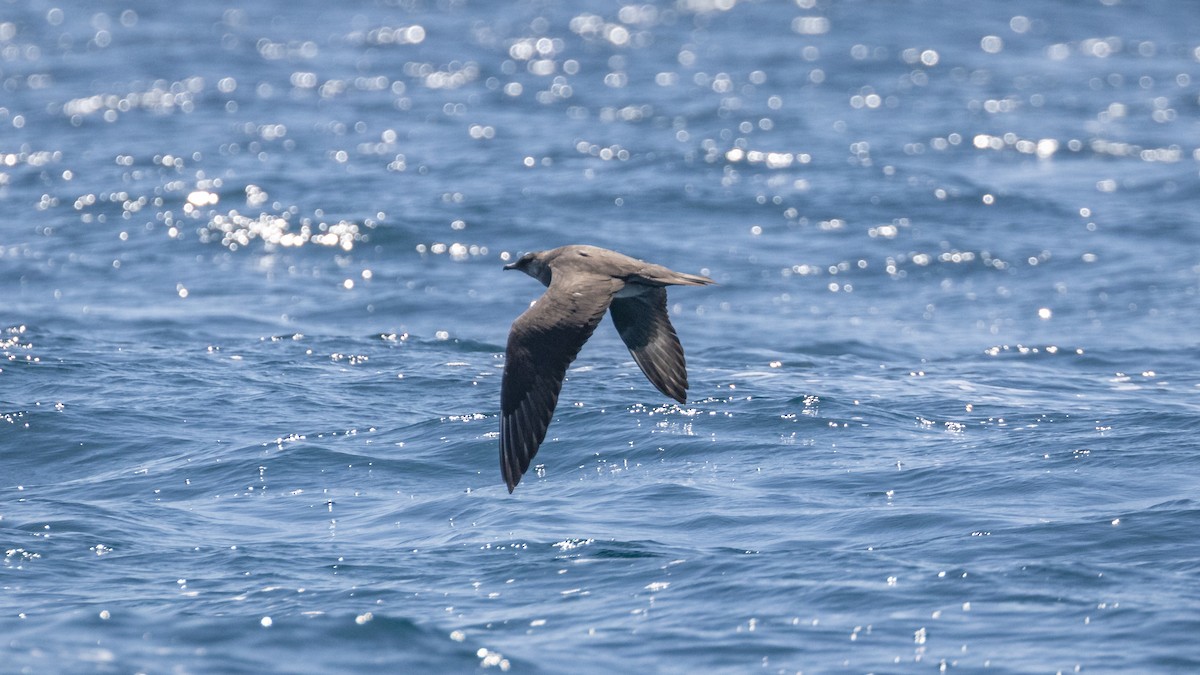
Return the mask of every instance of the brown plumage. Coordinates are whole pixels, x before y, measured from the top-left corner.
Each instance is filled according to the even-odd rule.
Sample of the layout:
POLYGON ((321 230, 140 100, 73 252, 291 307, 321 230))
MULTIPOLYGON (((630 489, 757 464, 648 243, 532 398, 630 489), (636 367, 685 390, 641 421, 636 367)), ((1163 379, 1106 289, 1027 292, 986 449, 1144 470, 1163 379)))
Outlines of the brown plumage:
POLYGON ((659 265, 647 263, 610 250, 590 246, 572 245, 525 255, 504 269, 520 270, 547 285, 545 293, 513 323, 508 339, 501 395, 500 460, 502 473, 510 494, 520 480, 545 437, 568 368, 607 310, 621 337, 648 380, 664 394, 681 403, 685 402, 688 385, 684 354, 666 309, 666 285, 705 285, 716 283, 708 277, 676 272, 659 265))

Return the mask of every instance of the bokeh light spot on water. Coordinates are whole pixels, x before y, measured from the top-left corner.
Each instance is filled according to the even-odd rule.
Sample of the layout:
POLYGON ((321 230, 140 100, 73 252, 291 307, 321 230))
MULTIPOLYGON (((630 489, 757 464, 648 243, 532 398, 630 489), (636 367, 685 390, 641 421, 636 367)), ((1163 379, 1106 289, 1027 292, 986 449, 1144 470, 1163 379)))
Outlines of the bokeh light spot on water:
POLYGON ((426 38, 426 30, 422 25, 413 25, 392 27, 388 26, 382 26, 363 32, 352 33, 347 37, 353 41, 380 46, 403 45, 414 45, 423 43, 426 38))
POLYGON ((479 140, 489 140, 495 138, 495 127, 488 125, 472 124, 468 129, 468 133, 471 138, 479 140))
POLYGON ((197 190, 188 194, 187 199, 187 203, 194 207, 202 207, 216 205, 219 201, 219 194, 205 190, 197 190))
POLYGON ((831 29, 831 23, 827 17, 821 16, 803 16, 794 18, 791 25, 793 32, 803 35, 822 35, 828 33, 831 29))
POLYGON ((481 647, 477 650, 476 655, 480 660, 480 667, 485 668, 490 668, 494 667, 498 668, 502 671, 506 672, 510 669, 511 665, 508 659, 504 658, 500 652, 481 647))

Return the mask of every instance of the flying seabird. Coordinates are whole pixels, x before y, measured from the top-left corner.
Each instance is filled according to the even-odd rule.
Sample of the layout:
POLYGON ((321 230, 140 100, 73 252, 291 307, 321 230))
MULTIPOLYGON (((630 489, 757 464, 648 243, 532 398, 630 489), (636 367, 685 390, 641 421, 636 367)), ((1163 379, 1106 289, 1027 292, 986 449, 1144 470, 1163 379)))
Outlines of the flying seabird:
POLYGON ((548 287, 543 295, 514 321, 508 338, 501 394, 500 459, 502 474, 511 494, 545 438, 567 370, 608 309, 620 336, 644 374, 659 391, 681 403, 686 402, 687 376, 683 350, 668 316, 666 285, 706 285, 716 283, 708 277, 678 272, 599 247, 572 245, 545 251, 527 253, 503 269, 522 271, 548 287))

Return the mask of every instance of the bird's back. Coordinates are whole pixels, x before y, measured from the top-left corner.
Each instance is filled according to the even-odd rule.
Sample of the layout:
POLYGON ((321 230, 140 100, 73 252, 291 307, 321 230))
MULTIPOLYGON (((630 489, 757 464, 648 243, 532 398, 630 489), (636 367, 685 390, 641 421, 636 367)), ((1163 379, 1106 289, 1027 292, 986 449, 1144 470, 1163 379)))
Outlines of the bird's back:
POLYGON ((652 286, 681 285, 706 285, 716 283, 706 276, 676 272, 664 266, 646 262, 611 250, 585 245, 568 245, 547 252, 546 262, 557 275, 572 275, 576 274, 605 275, 630 283, 652 286))

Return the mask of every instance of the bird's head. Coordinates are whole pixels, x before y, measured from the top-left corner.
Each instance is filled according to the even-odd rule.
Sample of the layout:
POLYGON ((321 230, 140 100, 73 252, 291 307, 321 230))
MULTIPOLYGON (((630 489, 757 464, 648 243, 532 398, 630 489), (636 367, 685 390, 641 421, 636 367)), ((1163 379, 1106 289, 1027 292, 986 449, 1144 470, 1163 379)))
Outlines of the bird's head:
POLYGON ((549 286, 551 278, 551 271, 550 267, 543 258, 540 252, 531 252, 525 254, 514 262, 504 266, 504 270, 516 270, 521 271, 532 277, 541 281, 544 285, 549 286))

